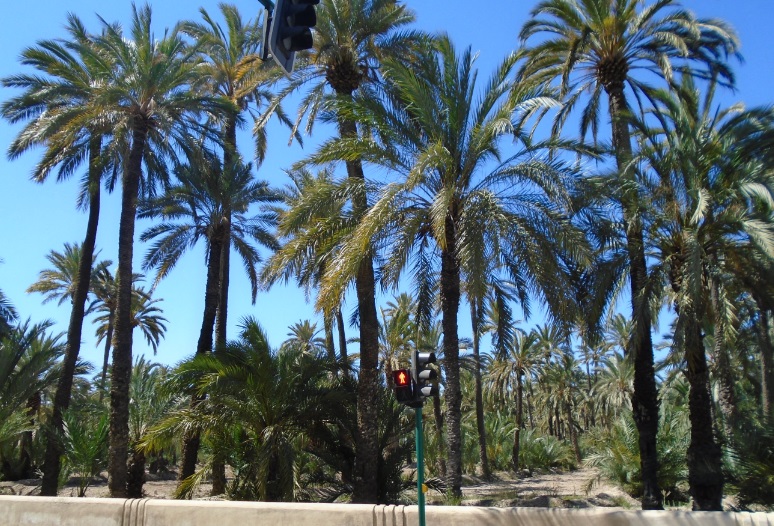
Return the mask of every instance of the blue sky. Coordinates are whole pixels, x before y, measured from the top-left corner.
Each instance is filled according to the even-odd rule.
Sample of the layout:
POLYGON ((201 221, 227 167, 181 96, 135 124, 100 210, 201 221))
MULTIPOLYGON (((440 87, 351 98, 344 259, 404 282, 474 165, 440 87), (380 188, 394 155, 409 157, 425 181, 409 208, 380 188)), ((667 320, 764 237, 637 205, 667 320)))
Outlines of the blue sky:
MULTIPOLYGON (((61 251, 65 243, 82 242, 87 216, 75 208, 78 177, 60 184, 52 180, 40 185, 29 180, 29 174, 40 152, 33 151, 11 162, 3 154, 20 127, 0 122, 0 257, 0 287, 24 318, 55 320, 57 331, 66 331, 70 305, 41 304, 42 296, 24 292, 48 264, 45 257, 52 249, 61 251)), ((517 46, 517 34, 537 0, 506 0, 499 2, 465 2, 461 0, 416 0, 406 2, 417 13, 417 28, 448 32, 459 49, 469 45, 480 54, 478 64, 481 80, 487 79, 495 64, 517 46)), ((774 17, 774 0, 684 0, 681 5, 702 17, 720 18, 733 25, 741 39, 744 64, 735 64, 737 92, 723 93, 719 99, 725 104, 743 100, 749 106, 771 104, 774 85, 774 54, 771 50, 771 34, 774 17)), ((24 47, 33 45, 37 40, 62 36, 67 12, 74 12, 95 32, 99 27, 98 15, 108 21, 130 22, 131 2, 37 0, 32 3, 7 1, 1 9, 5 22, 0 37, 0 78, 22 71, 17 58, 24 47)), ((204 252, 202 248, 188 253, 156 291, 169 327, 155 360, 172 364, 195 351, 201 316, 204 292, 204 252)), ((268 331, 272 345, 278 345, 287 336, 287 327, 301 319, 317 319, 303 292, 291 287, 279 286, 259 295, 256 306, 250 304, 250 290, 238 262, 233 261, 229 315, 232 337, 242 316, 255 316, 268 331)), ((277 187, 288 182, 282 170, 306 153, 297 146, 287 146, 287 130, 271 128, 268 157, 256 174, 277 187)), ((199 6, 216 15, 218 1, 178 2, 159 0, 151 2, 157 36, 183 18, 199 20, 199 6)), ((118 192, 103 199, 98 246, 100 258, 116 260, 117 230, 120 201, 118 192)), ((86 319, 82 358, 100 364, 102 350, 95 347, 91 319, 86 319)), ((236 0, 236 4, 245 18, 254 18, 263 8, 257 0, 236 0)), ((252 151, 249 129, 241 130, 239 140, 242 153, 249 159, 252 151)), ((135 333, 135 354, 150 352, 139 333, 135 333)), ((135 249, 137 270, 147 247, 138 242, 135 249)), ((321 126, 314 137, 307 139, 307 152, 317 140, 325 139, 321 126)), ((6 100, 15 93, 0 87, 0 100, 6 100)), ((149 225, 139 221, 137 231, 141 232, 149 225)), ((355 300, 348 298, 347 312, 351 310, 355 300)), ((356 336, 356 330, 348 329, 348 337, 356 336)))

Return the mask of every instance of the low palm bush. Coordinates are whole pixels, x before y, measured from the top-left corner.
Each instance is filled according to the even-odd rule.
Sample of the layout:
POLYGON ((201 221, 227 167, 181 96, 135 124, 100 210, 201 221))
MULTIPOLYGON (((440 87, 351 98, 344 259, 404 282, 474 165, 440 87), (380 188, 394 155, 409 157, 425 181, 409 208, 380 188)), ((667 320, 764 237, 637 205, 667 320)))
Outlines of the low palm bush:
POLYGON ((532 428, 521 432, 519 459, 520 466, 530 471, 554 469, 574 469, 576 466, 574 454, 571 445, 551 435, 542 435, 532 428))
POLYGON ((67 412, 63 415, 64 425, 64 440, 65 460, 62 471, 63 476, 74 475, 78 478, 78 496, 83 498, 94 477, 107 467, 108 449, 109 415, 105 413, 88 419, 87 415, 72 412, 67 412))
MULTIPOLYGON (((643 491, 637 430, 632 416, 628 413, 619 417, 610 427, 593 431, 588 438, 589 442, 594 444, 593 452, 585 458, 586 465, 597 467, 601 476, 618 485, 632 497, 641 498, 643 491)), ((687 497, 684 492, 687 482, 686 454, 690 437, 690 430, 686 412, 666 406, 663 411, 657 443, 658 449, 659 468, 658 481, 666 501, 685 501, 687 497)))
POLYGON ((770 422, 766 425, 755 427, 744 433, 738 433, 736 440, 736 450, 730 454, 730 483, 737 491, 738 505, 744 509, 748 509, 755 505, 762 506, 769 510, 774 509, 774 423, 770 422))

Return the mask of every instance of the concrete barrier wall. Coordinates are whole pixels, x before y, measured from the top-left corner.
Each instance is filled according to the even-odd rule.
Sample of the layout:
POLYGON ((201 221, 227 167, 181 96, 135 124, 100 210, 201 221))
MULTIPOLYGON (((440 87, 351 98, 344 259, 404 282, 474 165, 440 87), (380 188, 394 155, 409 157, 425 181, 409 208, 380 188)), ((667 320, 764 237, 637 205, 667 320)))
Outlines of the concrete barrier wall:
MULTIPOLYGON (((418 508, 414 506, 393 506, 373 505, 235 502, 229 501, 183 501, 152 499, 65 498, 0 496, 0 526, 56 525, 71 526, 224 526, 228 525, 273 526, 410 526, 418 524, 418 508)), ((774 526, 774 513, 689 512, 685 511, 625 511, 600 508, 589 509, 502 508, 429 506, 425 509, 427 526, 720 526, 774 526)))

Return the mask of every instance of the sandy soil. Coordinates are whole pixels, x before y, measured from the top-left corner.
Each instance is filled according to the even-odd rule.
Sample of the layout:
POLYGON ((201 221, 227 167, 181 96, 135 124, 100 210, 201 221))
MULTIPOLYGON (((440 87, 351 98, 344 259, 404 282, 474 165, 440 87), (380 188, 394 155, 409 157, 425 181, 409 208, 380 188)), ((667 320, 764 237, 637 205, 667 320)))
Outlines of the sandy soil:
MULTIPOLYGON (((578 471, 542 474, 516 480, 508 473, 497 473, 493 481, 485 482, 475 478, 465 477, 461 505, 509 507, 514 506, 545 507, 572 507, 576 508, 603 507, 630 509, 639 509, 639 502, 625 494, 622 490, 604 481, 598 481, 590 486, 590 482, 598 479, 596 470, 585 468, 578 471)), ((170 499, 176 485, 174 474, 163 476, 148 475, 144 487, 145 497, 170 499)), ((40 478, 13 482, 0 482, 0 495, 35 495, 39 493, 40 478)), ((104 475, 95 479, 85 492, 88 497, 108 497, 107 479, 104 475)), ((60 492, 60 496, 78 497, 78 483, 76 479, 72 479, 60 492)), ((445 504, 444 497, 436 492, 430 491, 427 496, 427 504, 445 504)), ((196 491, 196 499, 207 499, 211 488, 210 484, 204 484, 196 491)))
POLYGON ((575 471, 540 474, 523 478, 515 479, 508 473, 496 474, 496 479, 492 482, 485 482, 469 478, 463 487, 463 505, 496 506, 560 507, 571 508, 610 507, 628 509, 639 509, 640 503, 615 486, 599 478, 597 470, 590 468, 584 468, 575 471))

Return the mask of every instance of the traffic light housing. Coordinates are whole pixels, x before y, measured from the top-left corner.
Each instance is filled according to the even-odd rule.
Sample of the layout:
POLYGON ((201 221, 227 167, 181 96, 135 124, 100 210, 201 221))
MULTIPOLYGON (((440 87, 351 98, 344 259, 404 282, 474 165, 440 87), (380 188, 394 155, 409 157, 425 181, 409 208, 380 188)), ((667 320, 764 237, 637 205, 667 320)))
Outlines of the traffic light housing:
POLYGON ((410 372, 406 369, 397 369, 392 372, 393 378, 393 382, 396 398, 400 403, 409 403, 413 401, 413 384, 410 372))
POLYGON ((418 403, 423 403, 424 399, 437 393, 439 389, 434 381, 438 378, 435 370, 427 366, 436 362, 436 356, 434 352, 420 352, 416 350, 412 352, 411 369, 411 373, 414 384, 414 401, 418 403))
POLYGON ((269 52, 280 67, 289 75, 293 71, 295 52, 313 48, 313 40, 311 28, 315 26, 317 20, 315 6, 321 0, 277 0, 274 8, 268 40, 269 52))

